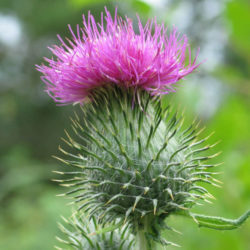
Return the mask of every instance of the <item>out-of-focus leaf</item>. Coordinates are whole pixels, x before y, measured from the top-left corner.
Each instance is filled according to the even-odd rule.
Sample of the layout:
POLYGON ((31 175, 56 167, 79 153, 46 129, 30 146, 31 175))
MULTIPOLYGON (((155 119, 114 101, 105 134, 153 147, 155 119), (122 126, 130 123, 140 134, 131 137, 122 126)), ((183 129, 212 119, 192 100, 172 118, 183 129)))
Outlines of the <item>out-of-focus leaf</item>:
POLYGON ((140 14, 147 16, 150 13, 151 9, 150 4, 149 6, 146 2, 139 0, 133 0, 135 1, 131 1, 133 6, 134 10, 140 14))
POLYGON ((249 1, 245 0, 235 0, 233 1, 229 1, 228 5, 227 6, 227 15, 232 28, 232 38, 235 43, 240 50, 244 53, 248 53, 249 56, 250 48, 249 44, 250 38, 250 31, 249 27, 250 21, 250 5, 249 1))
POLYGON ((218 110, 217 114, 211 122, 210 120, 209 129, 216 131, 215 137, 222 140, 220 147, 223 147, 223 151, 227 150, 231 150, 236 148, 243 143, 249 142, 250 134, 249 126, 250 122, 249 109, 245 104, 243 99, 234 95, 228 98, 226 102, 225 101, 218 110))
POLYGON ((93 3, 97 4, 101 3, 99 4, 104 4, 108 2, 107 0, 94 0, 96 1, 90 0, 68 0, 70 4, 74 5, 73 6, 78 8, 87 6, 93 4, 93 3))

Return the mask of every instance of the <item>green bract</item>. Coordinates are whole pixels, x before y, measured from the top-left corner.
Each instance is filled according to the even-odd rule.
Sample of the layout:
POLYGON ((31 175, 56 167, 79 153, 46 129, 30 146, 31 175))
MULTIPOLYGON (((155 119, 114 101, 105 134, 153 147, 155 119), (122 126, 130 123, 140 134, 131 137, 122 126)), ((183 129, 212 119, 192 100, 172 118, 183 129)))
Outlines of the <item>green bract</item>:
POLYGON ((57 237, 57 239, 63 247, 55 247, 59 250, 65 249, 90 250, 96 249, 99 250, 130 250, 134 243, 133 236, 129 233, 129 224, 122 225, 118 220, 114 220, 111 224, 107 225, 115 230, 109 231, 102 230, 102 225, 99 225, 95 218, 88 219, 87 217, 82 214, 80 215, 74 214, 70 220, 63 219, 65 224, 59 224, 60 230, 64 235, 64 239, 57 237), (120 225, 120 228, 117 228, 117 225, 120 225))
POLYGON ((214 197, 200 184, 205 183, 216 185, 216 180, 212 177, 215 173, 209 170, 215 166, 204 163, 216 155, 201 154, 212 146, 203 145, 207 138, 201 140, 197 139, 197 126, 193 124, 185 129, 182 125, 183 119, 175 113, 170 111, 170 106, 163 107, 159 98, 150 96, 145 92, 135 92, 113 87, 108 89, 100 89, 90 96, 91 102, 82 107, 83 114, 72 119, 72 135, 66 132, 67 138, 66 143, 72 148, 66 151, 60 148, 65 155, 64 159, 58 158, 68 165, 70 170, 60 173, 71 177, 60 180, 64 186, 73 187, 66 194, 74 197, 74 202, 79 203, 79 208, 102 221, 110 221, 115 218, 119 218, 130 223, 135 233, 146 227, 146 236, 160 241, 160 229, 164 226, 163 220, 171 214, 187 210, 201 200, 206 200, 214 197))

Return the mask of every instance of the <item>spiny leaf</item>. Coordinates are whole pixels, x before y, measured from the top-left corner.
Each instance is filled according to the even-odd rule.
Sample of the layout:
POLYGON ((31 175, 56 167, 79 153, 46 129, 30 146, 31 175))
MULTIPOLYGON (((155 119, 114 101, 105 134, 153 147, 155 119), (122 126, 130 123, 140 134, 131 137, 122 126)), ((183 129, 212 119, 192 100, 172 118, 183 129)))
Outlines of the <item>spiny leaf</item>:
POLYGON ((167 188, 163 191, 166 191, 170 196, 173 201, 174 199, 174 198, 172 190, 169 188, 167 188))
POLYGON ((153 210, 155 216, 157 208, 158 200, 157 199, 154 199, 152 200, 153 204, 153 210))
POLYGON ((128 218, 130 215, 134 210, 134 209, 135 208, 131 207, 128 209, 127 210, 125 214, 124 223, 123 221, 124 225, 126 223, 128 218))
POLYGON ((88 235, 92 236, 93 235, 106 233, 112 231, 113 231, 123 225, 123 221, 120 221, 120 222, 114 225, 108 226, 110 227, 103 228, 97 231, 93 232, 90 234, 88 235))
POLYGON ((148 148, 151 138, 153 134, 153 125, 151 125, 148 137, 146 145, 146 148, 148 148))
POLYGON ((132 211, 133 210, 134 211, 136 207, 136 206, 141 199, 142 197, 141 196, 137 196, 134 203, 132 211))

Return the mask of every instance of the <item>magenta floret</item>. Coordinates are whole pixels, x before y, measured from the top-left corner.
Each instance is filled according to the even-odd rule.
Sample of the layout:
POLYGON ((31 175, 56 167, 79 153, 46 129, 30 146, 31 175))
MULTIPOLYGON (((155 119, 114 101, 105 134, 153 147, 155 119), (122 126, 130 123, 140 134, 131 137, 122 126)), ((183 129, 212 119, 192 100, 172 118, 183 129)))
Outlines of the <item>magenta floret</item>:
POLYGON ((149 20, 145 26, 143 27, 138 16, 138 34, 134 32, 132 21, 126 17, 125 20, 117 16, 117 9, 113 18, 108 10, 105 8, 105 17, 102 13, 101 23, 96 23, 93 16, 89 13, 87 21, 83 15, 83 29, 78 26, 76 34, 69 28, 72 34, 72 40, 68 40, 68 45, 58 36, 62 46, 54 46, 50 49, 56 58, 49 59, 45 58, 48 65, 37 66, 37 70, 43 73, 42 79, 46 84, 48 93, 56 102, 64 104, 75 103, 82 103, 87 100, 92 90, 101 87, 112 84, 123 86, 127 88, 142 89, 149 92, 153 95, 161 95, 174 91, 173 84, 197 68, 196 60, 197 56, 191 61, 191 52, 186 35, 181 36, 174 28, 167 36, 167 29, 162 25, 157 24, 156 20, 149 20), (189 60, 186 63, 187 55, 189 60))

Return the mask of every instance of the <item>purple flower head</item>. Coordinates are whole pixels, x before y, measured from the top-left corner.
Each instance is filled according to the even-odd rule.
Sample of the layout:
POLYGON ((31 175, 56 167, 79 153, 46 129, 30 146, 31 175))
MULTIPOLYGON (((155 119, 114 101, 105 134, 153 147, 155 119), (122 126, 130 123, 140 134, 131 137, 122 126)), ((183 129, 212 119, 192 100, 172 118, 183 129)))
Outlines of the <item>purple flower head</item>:
POLYGON ((59 35, 58 37, 62 46, 54 46, 50 49, 56 57, 51 59, 45 58, 49 66, 43 65, 37 66, 37 70, 43 73, 42 80, 46 83, 48 93, 56 102, 64 104, 73 103, 82 103, 87 100, 90 94, 93 89, 113 84, 127 88, 142 89, 149 92, 153 95, 159 95, 166 94, 174 90, 172 85, 198 67, 196 60, 197 56, 191 62, 191 54, 186 35, 180 36, 177 32, 175 28, 167 35, 167 28, 162 25, 157 24, 155 19, 148 21, 144 28, 138 16, 138 34, 134 32, 132 21, 126 17, 125 20, 117 16, 117 9, 113 18, 106 8, 106 15, 101 17, 101 23, 96 23, 93 16, 89 13, 87 21, 83 15, 83 28, 77 27, 76 35, 69 26, 73 38, 66 44, 59 35), (187 54, 189 59, 188 63, 186 61, 187 54))

